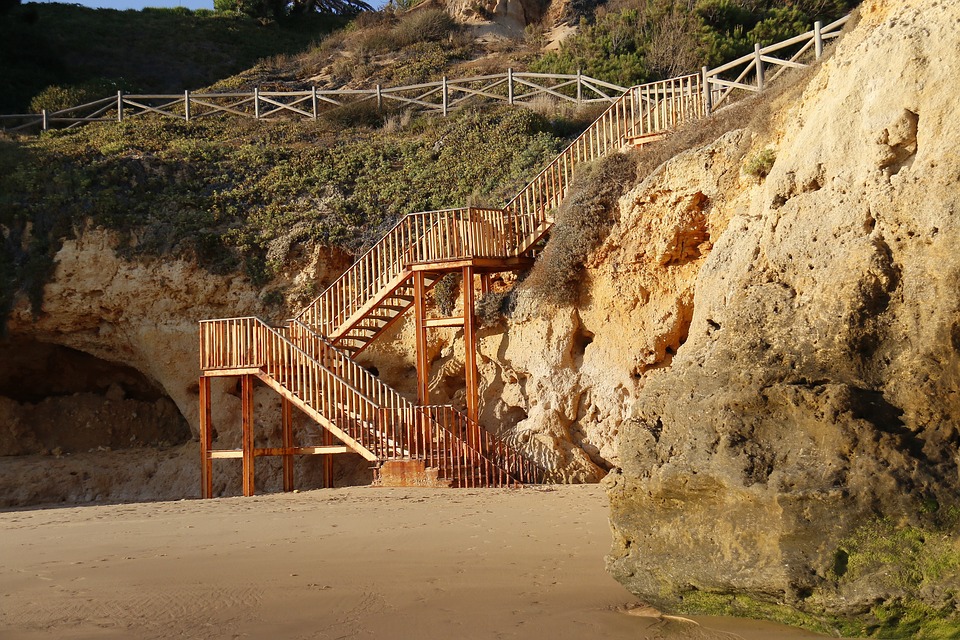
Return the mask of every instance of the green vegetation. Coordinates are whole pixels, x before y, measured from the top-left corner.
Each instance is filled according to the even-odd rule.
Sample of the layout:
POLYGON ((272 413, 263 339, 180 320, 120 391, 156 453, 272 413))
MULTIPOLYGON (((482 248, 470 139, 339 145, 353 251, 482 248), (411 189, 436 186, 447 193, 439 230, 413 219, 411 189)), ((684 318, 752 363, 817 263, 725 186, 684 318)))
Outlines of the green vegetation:
POLYGON ((271 17, 278 20, 290 18, 298 19, 318 13, 338 15, 352 15, 362 11, 372 10, 372 6, 362 0, 214 0, 214 8, 219 12, 238 12, 256 18, 266 18, 271 17))
POLYGON ((358 127, 344 129, 328 121, 263 123, 239 120, 184 122, 150 118, 49 133, 35 139, 0 141, 0 226, 8 230, 0 256, 0 304, 9 307, 14 290, 27 291, 38 311, 43 288, 62 240, 89 223, 115 230, 125 239, 121 250, 130 256, 153 255, 191 256, 214 273, 242 268, 258 284, 271 279, 296 243, 315 242, 356 251, 378 239, 384 229, 405 213, 461 205, 472 199, 502 203, 520 188, 534 171, 555 155, 561 143, 545 118, 527 110, 504 106, 479 112, 465 111, 447 119, 419 118, 393 130, 358 127))
POLYGON ((683 593, 681 613, 691 614, 744 617, 771 621, 786 625, 803 628, 822 633, 829 633, 833 630, 830 623, 786 605, 772 603, 744 594, 729 595, 692 590, 683 593))
POLYGON ((795 608, 749 596, 710 593, 693 590, 682 594, 683 612, 716 615, 731 615, 771 620, 824 633, 847 636, 895 639, 906 638, 945 640, 960 637, 960 541, 957 536, 957 512, 951 511, 925 525, 898 525, 887 519, 877 519, 862 526, 838 546, 832 571, 828 572, 826 583, 795 608), (847 617, 821 614, 823 604, 832 601, 831 609, 853 608, 847 617))
POLYGON ((837 626, 844 634, 886 638, 926 638, 939 640, 959 637, 960 629, 960 540, 957 536, 957 518, 955 512, 940 516, 940 525, 898 525, 887 519, 879 519, 862 526, 839 546, 832 575, 839 593, 854 592, 867 588, 877 595, 875 602, 859 621, 837 621, 837 626))
POLYGON ((456 273, 446 273, 434 286, 432 292, 434 302, 437 308, 443 316, 451 316, 456 306, 460 286, 461 278, 460 274, 456 273))
POLYGON ((809 30, 815 20, 840 18, 858 4, 858 0, 695 0, 614 0, 596 9, 592 18, 582 18, 579 32, 564 42, 558 51, 548 52, 530 66, 535 72, 574 73, 579 69, 585 74, 626 86, 696 72, 703 66, 715 66, 750 52, 756 42, 767 45, 809 30))
POLYGON ((511 289, 507 291, 491 291, 484 294, 477 300, 475 307, 475 311, 482 327, 494 327, 510 314, 515 301, 515 293, 516 289, 511 289))
POLYGON ((202 10, 192 12, 184 8, 135 11, 95 10, 76 5, 32 3, 13 8, 0 22, 0 86, 5 87, 0 97, 0 113, 25 112, 33 98, 44 91, 52 101, 43 104, 49 109, 64 105, 74 99, 103 98, 118 90, 179 93, 186 89, 197 89, 252 66, 259 58, 300 51, 333 29, 346 23, 344 18, 321 15, 293 22, 264 24, 241 14, 218 14, 202 10))
POLYGON ((772 149, 767 148, 762 150, 748 160, 744 168, 745 173, 759 179, 763 179, 768 175, 772 168, 776 159, 776 152, 772 149))

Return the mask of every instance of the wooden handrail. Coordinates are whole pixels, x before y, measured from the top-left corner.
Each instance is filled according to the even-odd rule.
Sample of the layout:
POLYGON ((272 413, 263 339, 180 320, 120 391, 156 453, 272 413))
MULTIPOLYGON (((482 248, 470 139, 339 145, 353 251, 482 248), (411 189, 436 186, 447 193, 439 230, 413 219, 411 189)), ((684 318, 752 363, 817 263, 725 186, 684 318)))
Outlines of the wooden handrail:
POLYGON ((325 416, 354 441, 380 459, 414 458, 440 470, 443 477, 458 479, 467 486, 516 484, 539 481, 534 465, 510 450, 507 445, 482 429, 452 406, 422 407, 412 404, 301 323, 293 323, 288 340, 285 330, 271 327, 256 317, 201 321, 200 366, 203 371, 256 369, 288 390, 305 407, 325 416))
POLYGON ((459 438, 456 433, 468 434, 464 446, 473 450, 472 454, 486 459, 486 463, 504 472, 520 483, 539 482, 542 478, 539 467, 531 460, 512 448, 503 440, 488 432, 452 405, 419 406, 414 404, 402 396, 306 325, 294 319, 290 325, 291 341, 329 369, 338 373, 350 387, 386 410, 407 414, 412 410, 437 429, 452 431, 446 438, 459 438))

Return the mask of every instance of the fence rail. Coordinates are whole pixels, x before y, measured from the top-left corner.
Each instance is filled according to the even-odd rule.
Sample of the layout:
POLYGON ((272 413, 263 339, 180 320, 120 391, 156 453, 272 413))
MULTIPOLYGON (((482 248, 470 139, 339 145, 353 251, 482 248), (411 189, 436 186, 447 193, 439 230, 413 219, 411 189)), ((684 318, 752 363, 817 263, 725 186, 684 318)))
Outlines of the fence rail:
MULTIPOLYGON (((43 130, 62 125, 73 127, 86 123, 118 121, 148 115, 182 119, 187 121, 215 116, 236 116, 261 120, 282 119, 317 119, 324 109, 351 104, 375 104, 378 109, 397 107, 446 115, 471 102, 491 100, 527 106, 542 98, 585 104, 594 103, 617 103, 628 88, 583 75, 518 72, 508 69, 506 73, 477 76, 394 87, 377 86, 364 89, 311 89, 298 91, 262 91, 257 88, 249 92, 184 92, 180 94, 127 94, 123 93, 60 110, 29 114, 0 115, 0 121, 8 131, 43 130)), ((702 68, 698 82, 703 103, 702 111, 708 113, 729 101, 734 91, 757 92, 787 69, 807 66, 802 60, 821 57, 825 43, 839 36, 849 15, 824 26, 818 21, 811 31, 765 47, 756 44, 754 52, 712 69, 702 68)), ((672 85, 682 81, 690 84, 692 75, 643 86, 672 85)), ((632 109, 651 96, 634 95, 632 109)), ((657 127, 652 122, 646 125, 653 131, 657 127)), ((658 111, 651 111, 651 117, 658 117, 658 111)))
POLYGON ((825 44, 841 35, 843 26, 850 20, 850 14, 824 26, 819 20, 812 30, 780 42, 765 47, 755 44, 754 52, 743 56, 713 69, 703 68, 701 72, 705 89, 704 98, 707 113, 730 101, 734 91, 759 92, 788 69, 805 67, 803 60, 812 58, 818 60, 822 57, 825 44))
POLYGON ((504 73, 453 79, 444 78, 439 81, 394 87, 376 86, 372 88, 327 90, 314 88, 298 91, 264 91, 257 88, 249 92, 184 92, 180 94, 127 94, 121 91, 114 96, 60 110, 29 114, 0 115, 0 121, 12 123, 7 129, 11 131, 34 129, 46 130, 56 125, 76 126, 84 123, 119 121, 147 115, 153 115, 190 121, 219 115, 236 116, 260 120, 283 119, 317 119, 325 109, 352 104, 371 104, 382 110, 397 107, 447 115, 471 102, 495 101, 528 106, 542 98, 581 104, 614 102, 627 88, 580 74, 549 74, 508 71, 504 73))

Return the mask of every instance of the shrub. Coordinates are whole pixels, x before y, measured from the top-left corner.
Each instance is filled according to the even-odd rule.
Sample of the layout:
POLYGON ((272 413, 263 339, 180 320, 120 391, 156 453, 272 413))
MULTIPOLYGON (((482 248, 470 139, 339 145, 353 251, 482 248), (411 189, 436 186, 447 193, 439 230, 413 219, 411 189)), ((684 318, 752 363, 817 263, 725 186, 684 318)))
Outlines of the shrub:
POLYGON ((324 122, 338 129, 344 129, 354 127, 364 127, 373 128, 382 125, 384 121, 384 116, 374 100, 364 100, 366 101, 348 103, 341 106, 325 110, 319 115, 324 122))
POLYGON ((30 110, 34 113, 40 113, 45 109, 49 112, 59 111, 115 95, 119 89, 125 89, 123 80, 118 81, 101 78, 74 85, 50 85, 30 100, 30 110))
POLYGON ((426 9, 412 11, 403 16, 394 30, 396 40, 400 46, 407 46, 424 41, 437 41, 448 37, 457 29, 457 25, 450 15, 444 10, 439 8, 428 8, 426 9))
POLYGON ((601 244, 619 217, 618 200, 633 183, 636 175, 637 157, 635 153, 614 154, 586 166, 578 172, 567 196, 556 213, 555 224, 543 253, 535 265, 528 280, 530 289, 543 300, 561 305, 575 304, 579 298, 579 282, 585 262, 591 252, 601 244))
POLYGON ((460 274, 454 273, 448 273, 439 279, 439 280, 434 286, 432 291, 434 302, 440 312, 444 316, 451 316, 456 306, 459 290, 461 278, 460 274))
POLYGON ((776 152, 772 149, 766 148, 755 155, 748 161, 744 168, 745 173, 761 180, 767 176, 771 170, 776 160, 776 152))
POLYGON ((477 317, 483 327, 493 327, 509 315, 514 301, 513 290, 501 292, 489 292, 483 295, 477 300, 476 307, 476 311, 477 317))

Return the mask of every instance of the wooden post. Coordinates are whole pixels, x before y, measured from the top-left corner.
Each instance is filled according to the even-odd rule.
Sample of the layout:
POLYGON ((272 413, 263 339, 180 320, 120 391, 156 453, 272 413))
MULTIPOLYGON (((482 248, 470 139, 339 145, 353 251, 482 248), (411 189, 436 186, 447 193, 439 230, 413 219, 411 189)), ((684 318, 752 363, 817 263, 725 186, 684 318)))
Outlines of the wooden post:
MULTIPOLYGON (((333 465, 333 454, 328 454, 323 456, 322 455, 323 473, 323 484, 324 488, 334 488, 333 465)), ((329 446, 333 445, 333 434, 328 430, 324 428, 323 442, 325 446, 329 446)))
POLYGON ((43 109, 42 112, 42 130, 44 131, 48 130, 48 114, 47 109, 43 109))
POLYGON ((514 93, 513 72, 512 68, 508 68, 508 78, 507 76, 508 84, 508 104, 513 105, 514 103, 514 93))
POLYGON ((283 491, 289 492, 294 490, 294 460, 293 456, 290 452, 294 445, 293 439, 292 416, 292 403, 285 397, 281 397, 281 417, 282 439, 282 446, 285 451, 282 461, 283 491))
POLYGON ((318 116, 318 103, 317 90, 314 85, 311 92, 312 104, 312 119, 316 120, 318 116))
POLYGON ((702 87, 704 111, 706 116, 710 116, 712 109, 712 99, 709 78, 709 69, 704 65, 701 72, 702 76, 703 89, 702 87))
POLYGON ((117 112, 118 110, 117 119, 118 123, 123 121, 123 91, 118 89, 117 96, 117 112))
POLYGON ((383 106, 382 93, 382 86, 379 84, 376 85, 377 105, 378 111, 382 111, 383 106))
MULTIPOLYGON (((477 339, 475 311, 474 270, 472 266, 465 266, 462 270, 463 303, 465 355, 465 385, 467 409, 467 416, 475 423, 479 422, 479 378, 477 368, 477 339)), ((472 446, 477 446, 478 442, 471 442, 472 446)))
POLYGON ((427 351, 427 341, 425 321, 425 309, 426 297, 423 271, 415 271, 413 275, 414 281, 414 305, 415 317, 416 365, 418 381, 418 403, 422 405, 429 405, 429 363, 427 351))
POLYGON ((212 447, 211 391, 210 378, 206 376, 201 375, 199 379, 199 409, 200 431, 199 435, 200 443, 201 467, 201 498, 212 498, 212 461, 210 454, 212 447))
POLYGON ((576 100, 578 105, 582 105, 582 73, 581 69, 578 69, 577 74, 577 96, 576 100))
POLYGON ((822 24, 821 20, 814 23, 814 34, 815 56, 818 61, 822 57, 823 51, 822 24))
POLYGON ((448 114, 448 93, 447 78, 445 75, 442 79, 442 113, 445 118, 448 114))
POLYGON ((242 375, 241 381, 242 427, 242 474, 243 496, 254 496, 254 443, 253 412, 254 408, 253 395, 253 383, 254 377, 250 375, 242 375))
POLYGON ((185 106, 185 121, 189 121, 191 117, 190 106, 190 94, 189 90, 185 90, 184 94, 185 106))
POLYGON ((480 274, 481 290, 481 295, 485 295, 491 292, 491 274, 487 273, 480 274))
POLYGON ((764 88, 764 76, 762 59, 761 46, 759 43, 755 43, 755 59, 757 83, 758 91, 762 91, 764 88))
POLYGON ((259 87, 254 87, 254 101, 255 119, 259 120, 260 118, 259 92, 259 87))

